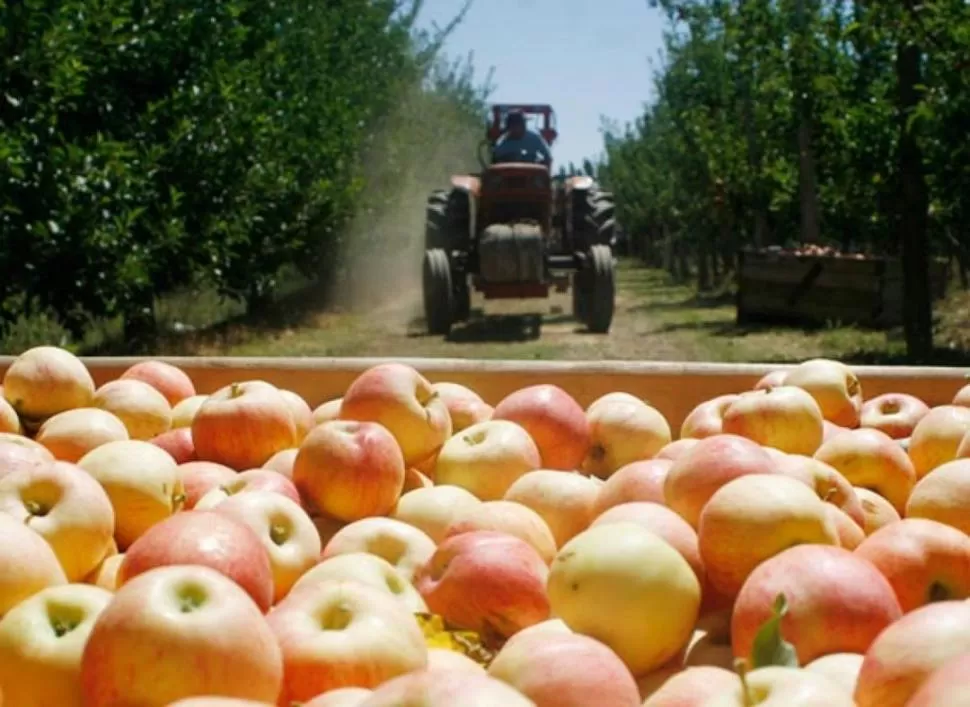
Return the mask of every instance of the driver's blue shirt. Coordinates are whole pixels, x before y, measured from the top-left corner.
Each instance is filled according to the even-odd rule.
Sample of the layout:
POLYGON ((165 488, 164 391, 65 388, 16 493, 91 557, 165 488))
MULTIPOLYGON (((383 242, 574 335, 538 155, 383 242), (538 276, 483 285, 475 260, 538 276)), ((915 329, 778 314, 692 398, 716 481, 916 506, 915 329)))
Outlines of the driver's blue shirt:
POLYGON ((526 130, 520 139, 514 139, 507 135, 502 138, 493 150, 493 161, 500 162, 551 162, 551 152, 549 146, 543 138, 536 133, 526 130))

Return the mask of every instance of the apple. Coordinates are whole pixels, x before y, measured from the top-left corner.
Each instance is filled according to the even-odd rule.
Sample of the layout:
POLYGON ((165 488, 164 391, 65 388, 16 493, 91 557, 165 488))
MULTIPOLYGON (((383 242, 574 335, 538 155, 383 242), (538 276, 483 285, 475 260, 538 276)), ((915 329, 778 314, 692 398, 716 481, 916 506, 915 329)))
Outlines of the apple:
POLYGON ((843 548, 818 545, 799 545, 788 549, 768 559, 754 569, 743 584, 734 604, 730 635, 735 656, 749 658, 762 625, 772 617, 774 604, 779 594, 786 597, 788 610, 781 622, 782 636, 793 646, 802 665, 832 653, 865 653, 879 633, 902 616, 902 610, 891 585, 871 562, 843 548))
MULTIPOLYGON (((357 707, 374 692, 365 688, 348 687, 329 691, 307 702, 303 703, 302 707, 357 707)), ((429 661, 431 651, 429 649, 429 661)))
POLYGON ((814 455, 816 459, 826 463, 842 474, 853 486, 869 488, 887 499, 897 511, 902 512, 905 507, 906 501, 916 482, 916 473, 913 465, 906 453, 893 439, 883 432, 873 429, 854 429, 840 435, 824 443, 814 455))
POLYGON ((970 668, 970 652, 948 659, 928 676, 906 704, 909 707, 966 707, 970 702, 970 683, 965 679, 970 668))
POLYGON ((480 530, 460 534, 444 540, 417 573, 413 582, 431 611, 441 616, 451 625, 476 632, 488 643, 499 643, 527 627, 549 618, 549 604, 546 587, 549 571, 547 565, 532 546, 517 537, 496 531, 480 530))
POLYGON ((939 522, 920 518, 906 518, 875 531, 854 551, 858 556, 871 562, 886 576, 895 591, 904 612, 909 612, 928 603, 948 599, 961 599, 970 597, 970 538, 961 531, 939 522))
POLYGON ((428 664, 425 670, 432 671, 465 671, 480 675, 488 674, 483 666, 464 654, 447 648, 428 648, 428 664))
POLYGON ((862 387, 855 373, 843 363, 828 359, 810 359, 799 364, 789 370, 783 380, 783 385, 803 388, 813 396, 818 404, 824 419, 844 427, 853 428, 858 427, 863 399, 862 387))
POLYGON ((905 510, 905 516, 909 518, 923 518, 938 521, 970 534, 970 516, 967 512, 970 507, 970 459, 958 459, 939 466, 918 482, 908 500, 905 510))
POLYGON ((327 581, 291 594, 268 615, 267 620, 280 645, 284 666, 284 684, 278 702, 283 705, 311 699, 330 690, 348 687, 374 688, 395 677, 427 666, 427 649, 422 631, 410 612, 386 592, 356 581, 327 581))
POLYGON ((72 409, 90 407, 96 386, 90 373, 78 357, 63 348, 52 346, 37 346, 24 351, 12 361, 3 376, 3 397, 15 410, 25 425, 34 426, 59 413, 72 409))
POLYGON ((694 572, 703 589, 706 577, 699 553, 697 534, 690 525, 672 510, 656 503, 648 502, 634 502, 617 505, 595 518, 590 527, 597 527, 608 523, 629 522, 639 525, 664 540, 686 560, 694 572))
POLYGON ((474 674, 464 670, 450 671, 424 671, 411 672, 388 681, 375 690, 373 694, 355 707, 400 707, 404 705, 420 705, 428 707, 451 707, 457 704, 466 707, 537 707, 535 703, 504 682, 485 675, 474 674))
POLYGON ((190 428, 176 428, 152 438, 148 441, 169 453, 178 465, 198 460, 190 428))
POLYGON ((636 681, 621 659, 609 648, 599 641, 581 634, 567 633, 553 636, 536 634, 526 637, 513 636, 498 653, 489 665, 488 675, 507 683, 534 702, 539 707, 585 707, 598 704, 619 707, 640 707, 641 702, 636 681))
POLYGON ((769 372, 761 377, 754 386, 752 390, 764 390, 779 387, 784 385, 784 380, 788 373, 788 369, 778 369, 769 372))
POLYGON ((918 478, 923 477, 939 466, 954 459, 961 442, 970 429, 970 407, 954 405, 942 405, 931 409, 917 424, 910 438, 908 452, 918 478))
POLYGON ((202 510, 210 510, 216 507, 226 499, 238 494, 260 491, 267 491, 284 496, 297 503, 301 502, 300 494, 293 482, 278 473, 265 469, 252 469, 236 474, 227 482, 209 490, 197 503, 195 507, 202 510))
POLYGON ((338 398, 323 403, 313 410, 313 420, 315 425, 339 419, 339 414, 342 403, 342 398, 338 398))
POLYGON ((112 593, 97 587, 75 584, 47 587, 26 599, 4 615, 0 623, 0 683, 6 703, 20 707, 82 707, 80 696, 80 675, 82 652, 96 619, 112 599, 112 593))
POLYGON ((296 458, 299 452, 299 447, 282 450, 269 459, 263 466, 263 468, 276 472, 291 480, 293 479, 293 470, 296 458))
POLYGON ((220 463, 240 471, 259 467, 279 451, 297 446, 297 431, 287 399, 273 386, 263 381, 251 380, 225 386, 208 397, 201 405, 192 422, 191 429, 199 460, 220 463))
POLYGON ((312 410, 306 401, 298 394, 290 390, 284 389, 278 389, 280 393, 288 405, 295 424, 296 432, 296 441, 298 445, 316 424, 313 418, 313 414, 312 410))
POLYGON ((743 393, 722 411, 722 428, 724 433, 742 436, 767 447, 771 447, 787 453, 811 455, 821 446, 823 438, 823 419, 821 411, 814 398, 803 389, 793 386, 780 387, 743 393))
POLYGON ((870 535, 880 528, 900 520, 900 513, 884 498, 870 489, 858 487, 853 488, 860 501, 864 513, 863 529, 866 536, 870 535))
POLYGON ((680 430, 680 438, 702 439, 723 433, 723 415, 727 408, 741 396, 737 394, 725 394, 703 402, 697 405, 686 417, 682 423, 680 430))
MULTIPOLYGON (((732 607, 727 602, 723 607, 719 607, 704 614, 700 617, 689 642, 683 650, 679 660, 684 669, 697 666, 709 666, 730 669, 734 668, 734 656, 731 644, 731 625, 732 607)), ((705 595, 703 603, 711 603, 705 595)))
POLYGON ((160 392, 166 399, 170 406, 175 406, 183 401, 196 395, 196 389, 191 379, 183 370, 172 364, 158 360, 147 360, 134 364, 120 376, 120 380, 137 380, 148 384, 160 392))
POLYGON ((107 443, 129 439, 128 432, 122 421, 110 412, 89 407, 69 410, 51 416, 41 425, 36 434, 35 440, 46 448, 56 459, 69 462, 76 462, 87 453, 107 443))
POLYGON ((189 697, 169 704, 167 707, 275 707, 272 703, 242 699, 225 697, 189 697))
POLYGON ((556 542, 549 527, 540 515, 526 506, 512 501, 489 501, 468 508, 456 514, 445 535, 446 538, 473 531, 494 531, 501 532, 517 537, 530 544, 548 565, 555 556, 557 549, 556 542))
POLYGON ((680 457, 697 444, 700 440, 693 438, 682 438, 669 443, 659 450, 654 459, 657 460, 668 460, 673 461, 680 457))
MULTIPOLYGON (((970 602, 949 600, 933 603, 916 609, 908 613, 881 633, 865 655, 858 677, 854 698, 858 707, 909 707, 911 699, 935 671, 960 655, 970 653, 970 602)), ((965 676, 961 676, 959 684, 966 684, 965 676)))
POLYGON ((955 458, 962 459, 970 457, 970 430, 964 436, 959 445, 956 453, 955 458))
POLYGON ((18 414, 11 404, 0 396, 0 432, 11 434, 19 434, 23 432, 23 428, 18 414))
POLYGON ((325 548, 331 539, 342 529, 349 524, 336 520, 315 512, 311 509, 307 509, 321 539, 321 545, 325 548))
POLYGON ((261 610, 266 611, 273 605, 273 572, 270 558, 261 538, 249 525, 229 516, 213 511, 192 510, 181 512, 153 526, 128 548, 119 570, 119 581, 122 586, 148 571, 162 566, 185 565, 203 565, 218 571, 234 581, 248 593, 261 610))
POLYGON ((970 382, 958 390, 953 399, 951 404, 966 407, 970 407, 970 382))
POLYGON ((179 565, 154 568, 123 585, 96 619, 83 652, 81 663, 81 696, 85 707, 108 707, 120 704, 137 704, 146 707, 164 707, 182 698, 204 695, 243 698, 275 704, 283 683, 283 666, 280 648, 264 616, 248 594, 229 578, 208 566, 179 565))
POLYGON ((853 694, 856 688, 858 677, 864 658, 864 654, 852 653, 835 653, 818 658, 804 666, 805 670, 824 675, 844 689, 847 694, 853 694))
POLYGON ((338 420, 321 424, 314 428, 301 445, 293 466, 294 482, 299 490, 317 509, 333 518, 349 522, 372 516, 386 515, 393 509, 402 492, 405 476, 404 457, 393 435, 380 424, 373 422, 358 422, 338 420))
POLYGON ((866 536, 862 526, 850 517, 843 511, 839 508, 831 504, 827 504, 825 509, 832 521, 836 529, 840 546, 849 550, 853 550, 859 546, 864 540, 866 536))
POLYGON ((713 666, 693 666, 682 670, 678 670, 664 680, 661 685, 647 695, 641 707, 700 707, 707 704, 707 700, 713 699, 737 689, 738 676, 730 670, 713 666))
POLYGON ((849 428, 834 424, 825 419, 823 422, 823 442, 827 441, 851 429, 849 428))
POLYGON ((492 419, 494 408, 486 403, 478 394, 466 387, 458 384, 446 382, 432 383, 432 389, 445 403, 448 409, 452 423, 452 433, 455 434, 475 424, 492 419))
POLYGON ((576 473, 545 470, 537 470, 520 477, 505 493, 505 500, 517 503, 530 509, 540 516, 551 532, 557 548, 588 527, 594 516, 594 509, 602 489, 593 480, 576 473))
POLYGON ((862 528, 865 521, 862 503, 850 482, 839 472, 830 465, 817 459, 801 455, 789 454, 780 462, 778 469, 784 474, 800 480, 814 490, 820 499, 836 507, 862 528))
POLYGON ((16 434, 0 432, 0 481, 6 476, 19 470, 30 469, 54 461, 54 457, 44 446, 29 438, 16 434))
POLYGON ((78 461, 78 465, 97 480, 105 490, 112 504, 115 518, 115 542, 123 551, 150 528, 178 511, 184 501, 183 488, 178 466, 172 457, 159 447, 143 441, 126 440, 109 442, 91 451, 78 461))
POLYGON ((415 489, 433 487, 434 483, 431 479, 421 472, 413 468, 408 468, 405 472, 403 486, 402 484, 401 495, 415 489))
POLYGON ((571 396, 558 386, 547 384, 537 384, 513 391, 496 405, 492 416, 492 420, 506 420, 520 425, 534 440, 539 451, 542 468, 569 471, 578 469, 589 452, 593 441, 591 434, 591 420, 587 420, 587 413, 571 396))
POLYGON ((53 550, 69 582, 78 582, 99 565, 113 539, 114 525, 114 511, 106 492, 93 478, 75 465, 64 462, 52 462, 45 465, 13 472, 0 480, 0 513, 5 514, 24 524, 45 539, 53 550))
POLYGON ((600 489, 594 511, 596 517, 615 506, 631 502, 650 502, 664 504, 664 483, 674 461, 659 458, 627 464, 606 480, 600 489))
POLYGON ((717 490, 732 480, 746 475, 776 473, 777 465, 769 454, 757 443, 736 435, 721 434, 705 438, 671 465, 664 482, 664 502, 696 528, 700 517, 701 511, 717 490))
POLYGON ((652 458, 671 441, 671 430, 668 422, 660 412, 636 398, 627 395, 621 396, 605 395, 590 405, 586 413, 591 434, 591 445, 582 466, 585 472, 604 479, 609 477, 619 469, 631 463, 652 458))
POLYGON ((173 406, 172 411, 172 422, 171 427, 174 429, 185 427, 191 427, 193 421, 198 411, 209 396, 207 395, 194 395, 185 399, 173 406))
POLYGON ((838 546, 838 533, 823 501, 803 483, 786 476, 775 474, 750 474, 735 479, 720 488, 703 509, 698 526, 698 541, 701 558, 710 581, 716 590, 727 596, 737 596, 745 581, 757 566, 795 544, 813 543, 838 546))
POLYGON ((438 455, 433 477, 438 485, 456 485, 467 490, 483 501, 500 500, 515 481, 526 473, 540 468, 541 460, 539 450, 529 433, 522 427, 511 421, 493 419, 467 428, 449 439, 441 449, 438 455))
POLYGON ((783 705, 787 707, 856 707, 850 694, 846 693, 842 687, 824 675, 814 672, 791 667, 766 666, 746 673, 744 683, 736 677, 734 689, 722 693, 717 697, 703 702, 704 707, 746 707, 752 704, 752 700, 757 700, 757 704, 774 705, 783 705))
POLYGON ((408 580, 413 579, 415 572, 435 553, 435 542, 422 531, 402 521, 384 517, 372 517, 353 522, 339 529, 325 545, 322 555, 322 560, 338 555, 357 552, 369 552, 385 559, 400 570, 408 580))
POLYGON ((21 602, 45 588, 67 584, 67 579, 55 553, 49 544, 37 533, 15 518, 0 512, 0 618, 21 602))
POLYGON ((406 467, 414 466, 435 454, 452 434, 451 418, 446 403, 434 390, 430 382, 412 367, 397 363, 388 363, 375 365, 359 375, 346 390, 340 406, 339 420, 379 423, 388 429, 397 441, 403 453, 406 467))
POLYGON ((414 489, 403 494, 390 514, 392 518, 404 522, 424 532, 436 544, 443 540, 451 523, 458 514, 482 503, 473 494, 459 486, 439 485, 425 488, 414 489))
POLYGON ((267 552, 272 570, 274 594, 273 603, 279 603, 298 579, 318 562, 322 549, 320 537, 311 519, 298 503, 282 495, 266 491, 253 491, 232 496, 218 505, 214 512, 246 525, 257 534, 267 552))
POLYGON ((860 425, 865 428, 879 429, 895 439, 902 439, 910 437, 919 421, 930 411, 930 407, 917 397, 903 393, 886 393, 866 401, 861 408, 860 425))
POLYGON ((427 612, 427 606, 420 594, 405 575, 383 558, 373 554, 362 552, 352 552, 324 559, 299 577, 291 589, 291 594, 325 582, 353 580, 386 592, 399 601, 412 613, 427 612))
POLYGON ((93 585, 114 593, 120 585, 119 576, 120 566, 124 559, 124 553, 107 555, 96 568, 84 579, 84 583, 93 585))
POLYGON ((189 510, 195 508, 198 502, 210 491, 219 487, 229 485, 237 476, 237 472, 223 465, 210 462, 192 461, 178 465, 178 472, 182 482, 185 498, 183 508, 189 510))
POLYGON ((548 593, 552 616, 562 619, 573 631, 595 637, 614 650, 634 675, 644 675, 661 666, 685 646, 691 637, 701 604, 701 587, 690 564, 660 536, 635 523, 617 522, 593 526, 563 545, 549 569, 548 593))
POLYGON ((172 409, 165 396, 149 384, 137 379, 118 379, 106 383, 96 390, 92 400, 91 407, 105 410, 113 414, 123 422, 131 439, 148 440, 170 430, 172 420, 172 409))

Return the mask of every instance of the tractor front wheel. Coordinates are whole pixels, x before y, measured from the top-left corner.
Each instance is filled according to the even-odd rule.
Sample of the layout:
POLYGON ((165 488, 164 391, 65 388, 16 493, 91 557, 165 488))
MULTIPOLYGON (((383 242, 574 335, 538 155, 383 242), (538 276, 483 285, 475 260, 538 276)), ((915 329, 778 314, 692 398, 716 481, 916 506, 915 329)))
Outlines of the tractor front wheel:
POLYGON ((585 303, 582 308, 585 315, 585 322, 592 333, 608 333, 614 316, 615 298, 615 281, 614 262, 611 248, 606 245, 598 244, 592 246, 589 252, 586 272, 582 273, 584 284, 585 303))
POLYGON ((423 297, 426 322, 429 333, 433 335, 447 335, 451 331, 455 309, 455 303, 450 262, 444 250, 439 248, 426 250, 423 261, 423 297))

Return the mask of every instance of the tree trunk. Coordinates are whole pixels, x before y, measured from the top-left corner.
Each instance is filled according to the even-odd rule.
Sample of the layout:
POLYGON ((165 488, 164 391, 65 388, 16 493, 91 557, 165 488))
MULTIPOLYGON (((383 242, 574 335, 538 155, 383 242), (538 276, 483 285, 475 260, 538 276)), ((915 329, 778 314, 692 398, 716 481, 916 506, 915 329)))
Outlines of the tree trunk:
POLYGON ((922 83, 921 72, 922 49, 919 45, 902 41, 898 47, 896 65, 899 107, 898 114, 900 136, 897 151, 898 181, 896 198, 897 216, 895 220, 896 239, 900 246, 903 270, 903 318, 908 357, 914 362, 921 363, 928 361, 933 349, 932 311, 929 275, 928 220, 928 190, 924 172, 923 157, 917 137, 915 124, 909 125, 909 119, 921 100, 917 87, 922 83))
POLYGON ((801 230, 801 242, 806 243, 817 243, 819 239, 819 215, 815 161, 812 139, 812 115, 811 76, 809 67, 808 46, 810 39, 809 26, 805 9, 805 0, 796 0, 796 29, 797 35, 794 68, 799 123, 797 134, 799 161, 799 179, 801 230))

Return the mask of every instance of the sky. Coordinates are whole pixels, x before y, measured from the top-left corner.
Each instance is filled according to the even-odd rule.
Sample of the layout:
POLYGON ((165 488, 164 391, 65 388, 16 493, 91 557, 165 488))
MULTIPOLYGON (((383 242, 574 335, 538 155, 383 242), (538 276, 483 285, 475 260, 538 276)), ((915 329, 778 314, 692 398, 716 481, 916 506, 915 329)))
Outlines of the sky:
MULTIPOLYGON (((602 152, 601 117, 628 123, 642 114, 644 103, 652 98, 652 62, 657 63, 662 42, 663 18, 658 10, 649 9, 647 0, 475 0, 469 14, 448 40, 444 50, 451 58, 472 52, 476 72, 482 79, 492 67, 493 102, 549 103, 555 108, 560 137, 553 147, 555 164, 580 163, 586 157, 594 158, 602 152)), ((463 0, 426 0, 419 21, 428 26, 433 21, 443 26, 460 10, 463 0)))

